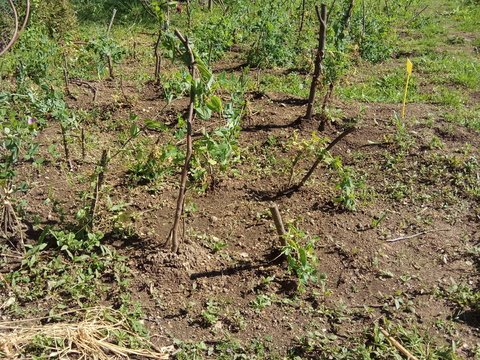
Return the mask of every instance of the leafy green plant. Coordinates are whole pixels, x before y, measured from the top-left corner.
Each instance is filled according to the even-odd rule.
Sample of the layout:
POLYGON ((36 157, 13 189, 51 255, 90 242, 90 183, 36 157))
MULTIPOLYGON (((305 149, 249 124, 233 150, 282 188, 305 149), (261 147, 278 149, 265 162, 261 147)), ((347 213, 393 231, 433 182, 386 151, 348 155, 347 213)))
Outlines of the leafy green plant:
POLYGON ((113 64, 118 64, 122 59, 126 53, 126 49, 119 44, 119 42, 107 35, 103 35, 92 39, 88 44, 87 49, 93 52, 97 57, 96 61, 97 65, 97 74, 99 79, 108 67, 110 71, 110 77, 113 77, 113 70, 112 68, 113 64))
POLYGON ((247 63, 253 67, 269 67, 288 64, 293 59, 293 53, 288 47, 288 43, 293 40, 292 35, 293 29, 291 21, 289 20, 285 11, 285 4, 277 1, 270 0, 263 3, 257 12, 256 17, 252 18, 251 31, 255 40, 246 55, 247 63))
POLYGON ((428 145, 430 149, 442 149, 445 145, 437 136, 433 136, 429 142, 428 145))
POLYGON ((220 309, 219 304, 213 301, 210 301, 206 303, 206 309, 202 310, 201 315, 201 321, 200 319, 201 324, 205 327, 209 327, 215 324, 218 320, 218 316, 220 312, 220 309))
POLYGON ((352 211, 356 211, 356 199, 357 195, 355 189, 364 187, 363 181, 359 181, 354 179, 348 172, 344 172, 342 179, 336 187, 340 189, 341 193, 339 197, 333 199, 333 201, 343 204, 341 205, 348 210, 352 211))
POLYGON ((129 166, 129 173, 127 174, 127 178, 132 185, 156 182, 162 180, 165 176, 172 175, 177 171, 185 155, 183 150, 175 146, 171 143, 167 143, 162 145, 156 144, 151 148, 147 142, 143 143, 141 142, 133 145, 133 153, 135 158, 129 166))
POLYGON ((305 287, 309 282, 316 283, 320 280, 321 284, 326 278, 326 274, 318 274, 318 259, 315 253, 315 243, 320 239, 317 237, 309 237, 302 231, 296 228, 292 225, 289 225, 288 241, 288 245, 282 248, 282 255, 286 256, 289 273, 294 272, 299 280, 299 284, 297 289, 301 292, 305 292, 305 287), (305 245, 300 244, 302 240, 307 242, 305 245))
POLYGON ((318 156, 318 152, 321 150, 328 139, 323 137, 323 139, 318 137, 315 132, 312 133, 312 137, 308 140, 304 139, 299 139, 299 135, 298 131, 294 131, 292 135, 289 139, 286 145, 289 148, 294 150, 295 152, 294 158, 291 161, 291 165, 289 178, 287 186, 288 188, 292 183, 296 166, 305 158, 314 158, 318 156))
POLYGON ((223 242, 219 239, 215 237, 211 237, 209 241, 206 244, 205 242, 205 247, 206 247, 214 254, 220 252, 223 248, 228 246, 228 244, 223 242))
POLYGON ((249 305, 254 308, 257 313, 260 313, 262 309, 263 309, 268 306, 271 306, 272 304, 271 298, 269 296, 262 294, 258 294, 260 295, 257 295, 256 299, 251 301, 249 305))
POLYGON ((183 342, 177 339, 173 339, 174 343, 179 349, 176 355, 177 359, 182 360, 204 360, 204 353, 208 351, 209 353, 213 353, 213 348, 209 348, 205 343, 206 342, 201 341, 197 343, 193 342, 183 342))
POLYGON ((19 183, 16 179, 17 174, 16 167, 17 163, 23 159, 38 165, 44 162, 42 158, 35 159, 38 152, 39 144, 34 140, 38 130, 37 119, 13 112, 8 110, 10 103, 20 96, 9 93, 2 93, 0 96, 0 117, 4 118, 0 125, 0 147, 3 149, 1 157, 0 168, 0 199, 2 202, 0 209, 0 217, 1 227, 6 237, 16 237, 17 239, 13 241, 19 248, 23 247, 23 235, 21 230, 20 221, 17 215, 17 207, 15 198, 15 194, 19 191, 24 192, 28 191, 26 182, 19 183))

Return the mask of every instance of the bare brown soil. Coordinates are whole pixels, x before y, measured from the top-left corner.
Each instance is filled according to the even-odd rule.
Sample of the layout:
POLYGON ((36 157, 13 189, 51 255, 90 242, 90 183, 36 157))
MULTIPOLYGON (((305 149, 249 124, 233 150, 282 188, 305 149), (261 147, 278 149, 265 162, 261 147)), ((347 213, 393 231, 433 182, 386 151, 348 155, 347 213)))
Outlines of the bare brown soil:
MULTIPOLYGON (((342 110, 342 118, 328 125, 319 135, 334 140, 353 117, 360 116, 360 106, 366 106, 356 130, 332 149, 332 156, 340 156, 344 167, 351 166, 366 183, 357 198, 357 211, 348 211, 332 200, 339 196, 337 173, 323 164, 305 187, 287 196, 276 196, 288 183, 288 161, 294 154, 285 146, 285 141, 297 130, 300 138, 310 139, 312 131, 318 131, 319 118, 294 124, 306 111, 304 100, 280 93, 248 94, 249 107, 238 139, 241 152, 232 172, 220 175, 204 194, 189 191, 188 196, 198 209, 187 213, 183 223, 184 234, 179 255, 171 254, 164 246, 171 228, 178 189, 179 176, 166 178, 157 184, 129 186, 124 158, 119 156, 108 166, 98 212, 98 228, 106 233, 105 244, 129 258, 124 262, 132 272, 133 280, 129 288, 132 301, 139 301, 146 315, 143 321, 158 345, 170 345, 172 340, 218 342, 227 332, 244 343, 270 335, 273 352, 282 357, 311 329, 338 336, 337 342, 348 348, 352 335, 371 331, 376 324, 392 323, 430 335, 439 346, 461 339, 465 345, 457 351, 460 358, 472 357, 470 350, 478 341, 480 322, 478 313, 463 311, 435 294, 435 289, 442 289, 456 283, 467 282, 473 287, 478 283, 478 274, 465 253, 466 246, 479 246, 478 221, 480 217, 478 195, 470 194, 463 185, 453 185, 456 167, 444 159, 477 160, 479 144, 479 133, 445 121, 440 114, 446 110, 432 105, 408 104, 406 124, 411 145, 403 149, 394 139, 398 131, 392 120, 394 111, 400 112, 400 104, 364 104, 334 100, 334 107, 342 110), (278 236, 267 210, 274 200, 285 219, 311 236, 319 236, 316 249, 320 262, 320 272, 327 274, 326 285, 310 284, 305 293, 296 292, 297 280, 277 258, 278 236), (131 233, 120 235, 108 231, 111 225, 106 207, 107 194, 113 203, 126 202, 135 215, 131 233), (205 324, 201 315, 208 303, 216 303, 219 309, 214 324, 205 324), (214 254, 204 245, 213 236, 229 245, 214 254), (272 304, 260 310, 251 305, 260 293, 270 297, 272 304), (445 145, 439 149, 430 149, 429 143, 434 135, 445 145), (438 324, 455 322, 455 331, 448 332, 438 324), (375 228, 371 223, 386 211, 386 218, 375 228), (419 235, 392 243, 386 240, 419 235), (469 143, 471 151, 461 151, 469 143)), ((54 197, 67 212, 79 207, 78 191, 89 189, 88 175, 92 173, 103 149, 119 148, 117 132, 128 131, 128 117, 131 112, 140 115, 139 125, 146 118, 154 118, 175 128, 177 113, 186 111, 186 99, 177 101, 162 113, 161 88, 149 83, 139 91, 136 83, 124 82, 125 100, 116 81, 89 82, 99 90, 94 103, 89 87, 70 84, 74 99, 69 100, 70 107, 87 111, 99 109, 95 122, 85 123, 86 155, 82 160, 79 138, 70 134, 73 172, 59 159, 53 159, 46 149, 53 142, 61 152, 60 126, 52 122, 39 136, 42 156, 48 160, 41 167, 33 168, 26 162, 21 172, 32 188, 24 197, 28 202, 26 217, 37 214, 44 224, 58 222, 58 215, 46 198, 54 197)), ((21 306, 48 309, 57 302, 54 297, 37 303, 26 303, 21 306)), ((5 259, 3 273, 17 269, 21 265, 14 259, 5 259)), ((27 243, 34 244, 39 233, 28 222, 27 243)), ((146 131, 153 142, 165 135, 154 131, 146 131)), ((314 159, 306 159, 300 166, 306 170, 314 159)), ((8 296, 8 289, 0 289, 1 296, 8 296)), ((472 94, 471 102, 478 100, 478 94, 472 94)), ((294 178, 297 182, 301 176, 299 169, 294 178)), ((107 293, 102 303, 110 304, 107 293)))

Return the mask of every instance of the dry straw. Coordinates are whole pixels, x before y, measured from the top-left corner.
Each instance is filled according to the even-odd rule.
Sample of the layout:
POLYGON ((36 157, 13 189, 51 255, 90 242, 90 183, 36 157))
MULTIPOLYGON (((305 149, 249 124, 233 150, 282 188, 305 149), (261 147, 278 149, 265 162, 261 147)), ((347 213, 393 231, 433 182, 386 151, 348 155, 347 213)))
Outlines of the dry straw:
POLYGON ((167 359, 174 350, 173 346, 157 349, 154 345, 132 331, 128 321, 123 314, 110 308, 100 307, 88 308, 90 309, 71 311, 55 316, 59 316, 76 312, 83 312, 81 321, 76 323, 55 323, 43 325, 30 325, 50 317, 0 322, 0 357, 10 359, 16 359, 28 354, 30 349, 41 347, 46 358, 98 360, 127 359, 133 356, 140 358, 157 359, 167 359), (49 339, 39 344, 38 339, 49 339))

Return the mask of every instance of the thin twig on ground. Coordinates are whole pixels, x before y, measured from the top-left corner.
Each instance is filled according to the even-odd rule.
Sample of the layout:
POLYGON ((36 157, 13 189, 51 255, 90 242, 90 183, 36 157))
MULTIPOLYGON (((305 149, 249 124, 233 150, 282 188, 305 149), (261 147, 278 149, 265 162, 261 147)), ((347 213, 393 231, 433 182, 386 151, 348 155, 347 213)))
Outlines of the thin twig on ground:
POLYGON ((429 230, 425 231, 409 236, 386 240, 386 242, 395 242, 399 241, 404 240, 415 238, 432 232, 445 231, 450 231, 450 229, 436 229, 432 230, 429 230))

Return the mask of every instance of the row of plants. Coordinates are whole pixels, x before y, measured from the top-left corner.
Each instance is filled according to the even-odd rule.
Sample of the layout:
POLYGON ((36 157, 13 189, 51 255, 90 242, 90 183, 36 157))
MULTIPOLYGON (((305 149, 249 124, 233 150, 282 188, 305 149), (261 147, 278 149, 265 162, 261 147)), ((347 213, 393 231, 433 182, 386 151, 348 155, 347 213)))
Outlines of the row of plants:
MULTIPOLYGON (((121 74, 122 61, 135 52, 104 30, 85 44, 75 44, 74 36, 51 22, 45 29, 35 26, 27 30, 0 69, 4 77, 13 75, 12 81, 2 83, 0 90, 1 141, 3 148, 0 176, 3 202, 2 221, 5 236, 17 247, 23 247, 22 221, 32 219, 39 236, 36 244, 27 244, 20 268, 7 276, 5 286, 11 286, 22 303, 54 294, 80 307, 95 303, 102 296, 115 300, 119 307, 129 302, 122 293, 129 287, 129 273, 123 258, 102 244, 103 234, 112 229, 98 222, 98 207, 103 195, 112 220, 108 225, 128 234, 132 214, 125 210, 132 204, 108 202, 107 189, 102 193, 102 179, 108 175, 108 164, 118 156, 127 161, 127 177, 130 186, 146 184, 152 188, 166 180, 176 179, 185 161, 189 120, 180 113, 174 129, 159 121, 147 119, 142 124, 134 112, 120 124, 109 124, 119 130, 118 151, 111 153, 95 149, 96 164, 77 200, 78 207, 69 213, 49 191, 48 199, 60 221, 54 226, 43 226, 40 216, 26 212, 26 195, 33 184, 18 178, 18 167, 40 169, 45 162, 55 162, 68 172, 76 159, 72 147, 84 145, 84 129, 89 121, 96 123, 97 109, 89 113, 68 107, 69 78, 106 78, 121 74), (48 127, 58 127, 63 146, 48 145, 48 154, 40 154, 39 135, 48 127), (149 135, 159 132, 166 141, 152 144, 149 135), (110 292, 105 282, 116 282, 116 290, 110 292), (74 137, 82 140, 74 145, 74 137)), ((207 16, 195 1, 179 8, 178 3, 170 4, 170 28, 184 28, 191 41, 182 42, 164 26, 168 18, 164 4, 152 3, 155 17, 152 28, 159 32, 159 49, 173 66, 159 76, 167 108, 180 98, 190 96, 196 116, 191 160, 188 166, 187 189, 203 193, 235 173, 235 165, 246 159, 237 142, 242 116, 249 107, 244 95, 250 88, 247 69, 242 75, 213 74, 210 64, 235 44, 245 44, 245 59, 249 65, 268 68, 281 65, 311 67, 311 54, 305 51, 316 37, 316 30, 305 27, 299 30, 302 23, 315 23, 313 11, 308 12, 309 1, 291 3, 271 1, 263 4, 247 1, 225 2, 225 7, 216 6, 207 16), (194 65, 200 74, 192 77, 191 69, 194 65)), ((361 58, 373 62, 390 59, 395 50, 389 40, 391 25, 400 16, 411 19, 408 26, 423 27, 429 19, 418 13, 417 1, 401 1, 384 7, 363 2, 349 10, 350 1, 331 3, 328 36, 329 40, 324 61, 324 84, 334 86, 361 58)), ((295 133, 285 142, 269 139, 265 153, 267 164, 279 161, 273 145, 288 155, 281 157, 285 164, 275 170, 284 174, 286 189, 296 182, 302 163, 321 159, 336 180, 338 192, 332 199, 347 210, 354 211, 369 180, 327 153, 324 146, 330 141, 313 134, 311 139, 299 139, 295 133)), ((422 182, 427 183, 432 177, 453 185, 457 196, 478 197, 478 162, 464 149, 464 156, 440 156, 433 154, 419 169, 422 182)), ((317 240, 291 225, 283 252, 287 260, 287 270, 298 278, 298 289, 301 293, 313 282, 324 286, 325 274, 319 274, 315 244, 317 240)), ((343 351, 346 358, 378 352, 380 357, 391 353, 383 347, 384 337, 376 327, 367 337, 375 339, 372 345, 353 344, 357 350, 337 347, 334 339, 313 331, 289 352, 292 358, 329 353, 338 358, 343 351)), ((402 119, 395 115, 390 122, 394 132, 385 136, 385 145, 390 149, 382 155, 386 174, 397 174, 398 167, 412 157, 411 150, 416 138, 402 119)), ((244 346, 229 340, 214 347, 203 344, 176 344, 183 350, 176 357, 199 357, 204 354, 238 358, 261 353, 270 341, 259 340, 244 346)), ((447 59, 432 61, 425 57, 426 68, 433 74, 442 66, 458 70, 450 81, 474 88, 468 76, 476 66, 466 67, 463 72, 447 59)), ((478 299, 468 286, 458 285, 439 294, 464 306, 475 307, 478 299)), ((379 88, 392 90, 384 98, 398 102, 405 76, 399 72, 377 80, 379 88)), ((387 192, 397 201, 417 190, 400 179, 387 192)), ((199 321, 211 327, 218 319, 219 310, 211 303, 201 314, 199 321)), ((259 312, 277 302, 272 296, 260 293, 250 306, 259 312)), ((454 345, 431 350, 435 357, 454 358, 454 345)), ((378 90, 368 87, 362 95, 365 100, 379 100, 378 90)), ((442 148, 441 141, 433 136, 428 145, 430 149, 442 148)), ((140 333, 145 332, 138 323, 140 316, 136 312, 131 321, 140 333)), ((389 327, 391 331, 407 338, 402 328, 389 327)), ((212 251, 218 251, 222 243, 212 242, 212 251)), ((385 214, 371 221, 376 228, 385 214)), ((409 86, 414 95, 417 85, 414 80, 409 86)), ((243 323, 239 314, 236 319, 239 329, 243 323)), ((68 4, 63 2, 62 11, 68 10, 68 4)), ((121 101, 133 101, 125 97, 121 101)))

